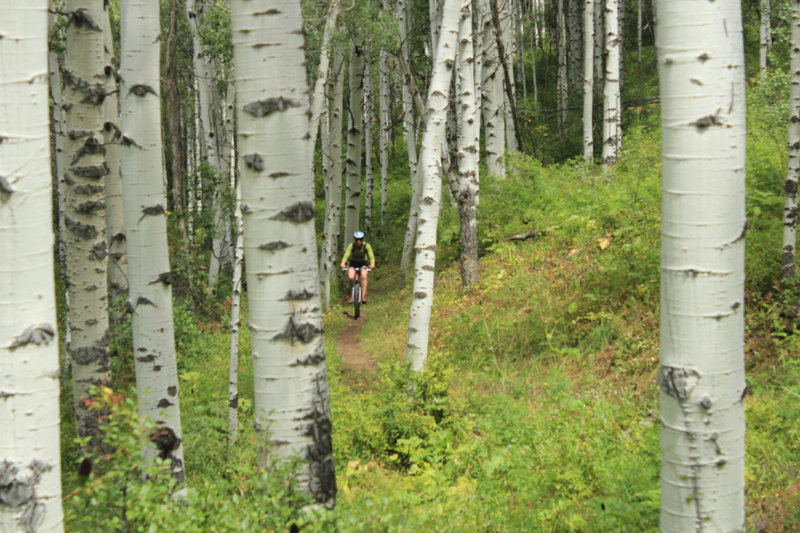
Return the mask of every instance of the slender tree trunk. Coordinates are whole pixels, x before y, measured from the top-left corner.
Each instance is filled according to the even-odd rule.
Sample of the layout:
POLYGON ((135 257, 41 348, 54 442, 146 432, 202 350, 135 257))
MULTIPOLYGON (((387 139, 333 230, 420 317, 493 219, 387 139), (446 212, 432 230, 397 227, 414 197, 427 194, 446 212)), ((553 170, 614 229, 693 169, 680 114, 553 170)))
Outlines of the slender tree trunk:
POLYGON ((322 291, 322 298, 325 309, 330 309, 331 289, 334 267, 338 253, 338 243, 341 218, 342 192, 342 144, 344 77, 343 59, 340 51, 335 48, 332 70, 332 75, 329 81, 333 83, 329 129, 329 138, 330 146, 327 151, 329 155, 328 171, 325 176, 325 184, 326 206, 324 228, 324 246, 321 254, 320 267, 322 291))
POLYGON ((324 91, 327 81, 330 68, 330 41, 337 22, 339 11, 339 4, 338 0, 332 0, 328 13, 324 27, 320 53, 319 73, 315 81, 313 92, 310 99, 311 105, 310 132, 311 137, 309 142, 310 152, 308 156, 312 161, 316 145, 316 141, 319 130, 320 117, 327 100, 325 96, 324 91))
POLYGON ((618 26, 618 16, 619 0, 606 0, 605 17, 606 38, 605 42, 606 56, 603 101, 603 144, 602 153, 603 163, 608 166, 615 165, 618 159, 621 135, 620 129, 621 125, 620 85, 620 64, 619 60, 620 52, 617 30, 618 26))
POLYGON ((576 88, 582 85, 582 26, 581 5, 584 0, 566 0, 568 4, 568 14, 569 63, 568 70, 569 78, 569 86, 576 88))
POLYGON ((0 128, 4 138, 0 146, 0 318, 0 389, 2 396, 0 414, 0 494, 0 531, 11 533, 59 533, 63 531, 63 515, 61 501, 59 429, 59 375, 53 255, 52 206, 52 184, 50 170, 48 87, 48 24, 46 0, 7 3, 0 14, 3 37, 0 41, 0 128))
POLYGON ((558 125, 559 129, 563 128, 566 122, 566 118, 568 102, 567 50, 567 34, 565 16, 564 0, 557 0, 557 89, 558 125))
POLYGON ((368 229, 372 229, 373 215, 373 198, 374 178, 372 160, 373 145, 372 124, 374 117, 372 70, 372 64, 371 55, 368 50, 365 61, 364 78, 364 151, 365 181, 364 192, 365 196, 364 207, 364 227, 368 229))
POLYGON ((91 386, 109 382, 111 378, 108 351, 108 313, 105 182, 109 169, 105 154, 103 101, 106 95, 104 68, 105 62, 102 18, 105 14, 102 0, 70 0, 65 5, 70 18, 67 28, 67 52, 63 78, 65 82, 65 111, 67 134, 67 166, 64 177, 65 184, 64 213, 66 230, 67 290, 69 295, 70 343, 68 350, 71 358, 76 421, 79 437, 92 437, 89 446, 97 446, 101 442, 96 416, 82 401, 89 397, 91 386))
POLYGON ((233 447, 238 438, 238 430, 239 424, 238 415, 239 395, 238 378, 239 356, 240 307, 242 284, 242 269, 244 257, 243 240, 243 226, 241 204, 241 188, 237 183, 236 190, 236 200, 234 209, 235 227, 235 245, 230 327, 231 333, 229 358, 228 395, 229 449, 233 447))
POLYGON ((503 160, 506 149, 503 82, 503 71, 500 60, 494 28, 490 0, 480 0, 482 29, 483 59, 481 79, 481 84, 483 91, 481 99, 484 124, 485 130, 486 158, 487 172, 491 175, 505 177, 505 168, 503 160))
POLYGON ((458 172, 457 188, 453 193, 457 200, 460 222, 460 271, 463 286, 467 287, 477 284, 479 280, 477 229, 477 204, 479 185, 479 145, 480 125, 476 118, 475 80, 472 14, 473 0, 463 4, 460 12, 458 42, 457 74, 459 87, 457 112, 458 129, 457 150, 458 172))
POLYGON ((746 144, 743 39, 739 1, 698 3, 690 0, 662 0, 659 5, 658 56, 663 131, 662 166, 661 358, 659 374, 661 410, 661 532, 745 531, 744 500, 744 398, 745 394, 744 349, 745 151, 746 144))
POLYGON ((417 225, 420 190, 418 166, 416 134, 414 123, 414 106, 412 100, 412 92, 411 88, 413 81, 409 65, 410 60, 409 37, 407 26, 406 0, 397 0, 396 6, 398 22, 400 31, 401 49, 401 61, 406 67, 403 72, 404 80, 402 89, 403 121, 409 165, 409 179, 412 191, 407 225, 401 257, 401 271, 404 277, 410 267, 417 225))
POLYGON ((593 99, 594 91, 593 87, 594 75, 593 55, 594 41, 594 0, 584 0, 583 24, 584 28, 583 79, 583 158, 588 163, 593 163, 593 99))
POLYGON ((154 447, 148 447, 145 454, 171 460, 173 477, 180 481, 184 479, 182 436, 172 309, 171 273, 168 253, 166 214, 167 201, 164 191, 161 127, 161 104, 159 96, 159 37, 160 33, 159 4, 157 0, 126 0, 121 7, 121 119, 123 139, 122 164, 125 210, 128 244, 129 298, 128 308, 132 315, 133 352, 135 356, 136 383, 140 414, 158 422, 153 439, 154 447))
POLYGON ((349 76, 349 112, 347 144, 347 157, 346 161, 347 177, 345 185, 345 239, 351 238, 353 233, 359 229, 361 206, 361 164, 362 158, 364 122, 363 117, 364 93, 364 63, 363 50, 358 46, 354 46, 351 50, 349 76))
POLYGON ((771 47, 772 42, 771 35, 771 0, 761 0, 760 4, 760 52, 759 56, 760 60, 760 68, 762 73, 767 71, 768 66, 768 57, 771 47))
POLYGON ((176 46, 177 32, 177 15, 179 0, 170 0, 170 13, 168 30, 165 43, 166 47, 164 55, 165 61, 165 82, 167 94, 168 115, 168 126, 170 138, 170 166, 173 209, 178 222, 178 230, 182 237, 186 238, 183 203, 183 177, 180 122, 180 105, 177 84, 178 73, 176 64, 177 54, 176 46))
POLYGON ((536 28, 536 22, 538 18, 538 5, 536 0, 533 0, 531 6, 530 23, 531 29, 530 33, 531 49, 531 61, 532 65, 531 68, 532 74, 533 96, 534 102, 538 102, 538 92, 537 69, 536 37, 537 33, 536 28))
MULTIPOLYGON (((459 0, 444 0, 441 31, 428 93, 428 111, 420 161, 424 179, 423 197, 420 203, 420 221, 416 245, 415 270, 412 301, 409 318, 407 359, 414 371, 422 372, 428 352, 429 331, 433 300, 433 290, 437 236, 437 225, 441 200, 441 147, 446 125, 452 65, 455 59, 455 52, 459 23, 459 0)), ((468 0, 463 0, 466 7, 468 0)))
POLYGON ((643 53, 642 29, 643 23, 643 4, 642 0, 637 0, 637 41, 638 61, 641 67, 643 53))
POLYGON ((798 174, 800 174, 800 0, 792 0, 791 7, 791 52, 790 67, 791 77, 789 105, 790 109, 788 140, 788 169, 785 187, 783 250, 781 265, 783 278, 793 277, 796 260, 796 237, 798 202, 798 174))
POLYGON ((512 87, 513 74, 510 70, 508 59, 505 46, 497 0, 489 0, 492 14, 492 18, 495 29, 495 36, 497 43, 498 56, 503 70, 503 80, 505 91, 505 101, 508 105, 513 122, 513 133, 516 137, 516 143, 517 147, 521 147, 520 129, 518 121, 514 91, 512 87))
POLYGON ((121 173, 121 138, 119 108, 118 60, 114 56, 113 38, 107 5, 103 19, 103 32, 104 36, 106 95, 103 103, 105 120, 104 127, 105 132, 104 143, 109 170, 106 179, 106 217, 108 240, 109 274, 108 283, 112 299, 117 300, 127 297, 128 284, 125 225, 121 173))
POLYGON ((594 83, 595 89, 598 93, 602 90, 602 86, 604 82, 604 56, 605 38, 604 29, 605 7, 605 0, 594 0, 594 33, 595 37, 594 50, 594 83))
POLYGON ((381 225, 385 227, 386 221, 386 213, 388 201, 388 170, 389 118, 390 114, 389 105, 390 100, 389 87, 388 54, 384 49, 380 51, 379 77, 379 151, 381 183, 381 225))
POLYGON ((308 160, 309 120, 301 4, 290 0, 275 1, 267 12, 261 4, 243 0, 232 0, 231 7, 237 99, 237 116, 244 225, 244 240, 253 359, 254 389, 254 424, 258 437, 265 447, 262 465, 284 457, 297 460, 297 481, 318 503, 333 507, 336 489, 332 451, 330 414, 314 224, 312 161, 308 160), (268 59, 273 68, 262 67, 268 59))

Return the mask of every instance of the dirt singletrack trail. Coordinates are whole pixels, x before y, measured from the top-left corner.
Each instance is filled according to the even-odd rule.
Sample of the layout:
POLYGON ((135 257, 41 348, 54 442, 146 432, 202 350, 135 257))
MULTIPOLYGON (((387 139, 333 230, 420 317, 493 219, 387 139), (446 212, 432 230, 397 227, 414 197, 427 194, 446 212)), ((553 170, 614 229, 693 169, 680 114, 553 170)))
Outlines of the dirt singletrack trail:
POLYGON ((368 318, 368 310, 362 307, 362 316, 357 320, 353 318, 352 306, 348 306, 345 313, 348 318, 345 326, 338 334, 336 340, 338 350, 343 360, 343 381, 354 390, 365 390, 374 385, 377 379, 377 363, 373 356, 365 350, 358 338, 363 325, 368 318))

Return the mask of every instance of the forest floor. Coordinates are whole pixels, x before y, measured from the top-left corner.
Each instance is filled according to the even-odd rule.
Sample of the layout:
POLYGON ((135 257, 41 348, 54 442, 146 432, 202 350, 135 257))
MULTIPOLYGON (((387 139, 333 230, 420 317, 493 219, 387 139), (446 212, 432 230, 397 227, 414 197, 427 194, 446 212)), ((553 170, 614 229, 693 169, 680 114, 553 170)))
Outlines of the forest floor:
POLYGON ((357 391, 368 389, 376 382, 377 364, 373 356, 366 351, 359 338, 364 322, 369 317, 365 309, 360 320, 355 320, 350 309, 348 308, 346 324, 338 334, 336 340, 339 353, 342 359, 343 379, 344 383, 357 391))

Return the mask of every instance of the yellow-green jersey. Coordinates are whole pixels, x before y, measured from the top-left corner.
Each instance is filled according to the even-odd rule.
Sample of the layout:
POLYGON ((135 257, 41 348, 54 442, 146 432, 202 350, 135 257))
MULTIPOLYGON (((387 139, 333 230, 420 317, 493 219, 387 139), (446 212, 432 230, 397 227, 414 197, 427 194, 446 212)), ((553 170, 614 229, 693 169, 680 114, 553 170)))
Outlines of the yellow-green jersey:
POLYGON ((341 262, 347 264, 349 260, 352 263, 359 263, 359 265, 352 265, 355 266, 363 266, 375 264, 375 257, 371 246, 369 243, 365 242, 363 246, 356 246, 351 242, 345 251, 345 252, 341 262))

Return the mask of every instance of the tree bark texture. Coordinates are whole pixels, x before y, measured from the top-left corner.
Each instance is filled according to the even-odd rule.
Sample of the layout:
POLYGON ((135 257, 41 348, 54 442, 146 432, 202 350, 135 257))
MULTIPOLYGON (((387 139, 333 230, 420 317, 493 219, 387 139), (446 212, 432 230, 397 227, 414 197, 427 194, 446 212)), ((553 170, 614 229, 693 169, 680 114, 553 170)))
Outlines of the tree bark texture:
POLYGON ((620 4, 619 0, 606 0, 605 15, 605 74, 603 98, 603 140, 602 153, 603 163, 608 166, 616 165, 619 155, 619 150, 621 143, 621 107, 620 84, 620 51, 618 35, 618 12, 620 4))
POLYGON ((583 23, 584 30, 583 72, 583 159, 588 163, 593 163, 593 102, 594 90, 593 86, 594 78, 593 52, 594 46, 594 0, 584 0, 583 23))
POLYGON ((344 234, 345 242, 350 239, 355 231, 359 230, 361 207, 361 170, 364 131, 364 71, 365 67, 364 52, 360 46, 354 46, 351 51, 350 58, 349 81, 349 101, 345 193, 345 230, 344 234))
POLYGON ((505 168, 503 160, 506 149, 504 92, 503 87, 503 71, 500 61, 492 16, 492 12, 489 0, 480 0, 482 30, 483 60, 481 78, 482 94, 481 98, 485 137, 486 151, 486 164, 488 174, 501 177, 505 177, 505 168))
POLYGON ((388 54, 385 50, 381 50, 379 60, 379 156, 381 187, 380 201, 381 225, 385 227, 388 198, 388 171, 389 163, 388 158, 389 152, 388 148, 389 144, 390 89, 389 80, 388 54))
POLYGON ((423 175, 423 192, 420 204, 420 216, 416 247, 413 294, 409 317, 407 359, 414 371, 422 372, 428 352, 430 320, 432 313, 437 236, 437 226, 441 201, 441 149, 446 127, 450 83, 454 64, 459 23, 459 8, 467 5, 467 0, 460 6, 459 0, 443 0, 441 31, 428 93, 426 129, 423 138, 420 162, 423 175))
POLYGON ((309 118, 302 16, 299 2, 284 0, 272 3, 270 9, 246 0, 231 1, 237 100, 237 116, 244 227, 244 240, 253 359, 255 427, 260 440, 266 447, 262 461, 268 463, 281 458, 298 459, 297 480, 320 505, 333 506, 336 491, 332 450, 328 386, 322 330, 322 322, 314 222, 312 162, 308 159, 309 118), (263 68, 266 61, 272 68, 263 68))
POLYGON ((746 144, 743 36, 739 1, 697 3, 690 0, 661 0, 658 6, 659 20, 657 43, 662 113, 662 205, 660 406, 661 418, 661 532, 718 532, 745 531, 744 508, 744 444, 745 428, 743 400, 745 395, 744 348, 745 148, 746 144))
POLYGON ((2 394, 0 419, 0 531, 11 533, 60 533, 64 530, 61 500, 59 427, 59 361, 53 261, 52 194, 49 129, 48 84, 48 5, 46 0, 8 3, 0 13, 0 93, 0 208, 0 390, 2 394))
POLYGON ((73 389, 78 436, 92 438, 88 446, 99 446, 100 438, 96 414, 83 403, 90 395, 90 387, 110 382, 111 377, 109 361, 106 219, 105 179, 110 171, 104 145, 105 56, 102 20, 105 15, 102 0, 70 0, 64 5, 69 17, 67 28, 67 53, 62 77, 64 81, 67 142, 63 205, 65 228, 67 288, 68 293, 70 341, 68 348, 72 365, 73 389))
POLYGON ((558 124, 559 130, 565 126, 568 102, 567 44, 567 33, 564 0, 557 0, 556 6, 557 12, 557 39, 556 43, 557 65, 557 90, 558 124))
POLYGON ((796 237, 798 202, 798 176, 800 172, 800 0, 791 0, 791 47, 790 70, 791 76, 789 106, 790 111, 788 135, 788 165, 787 178, 785 183, 784 220, 781 267, 783 278, 793 277, 796 261, 796 237))
POLYGON ((128 309, 132 314, 132 329, 139 414, 158 422, 153 444, 144 451, 149 456, 158 456, 171 461, 173 477, 182 482, 184 478, 182 435, 172 308, 171 274, 168 252, 166 211, 167 201, 164 190, 161 109, 159 90, 159 42, 160 28, 159 5, 158 0, 128 0, 121 5, 121 86, 122 166, 128 249, 129 292, 128 309))

